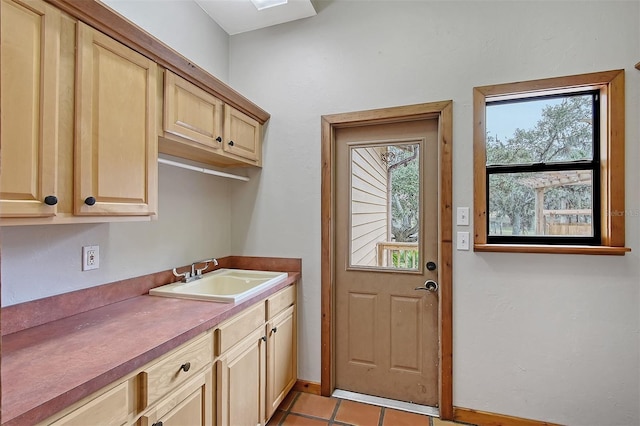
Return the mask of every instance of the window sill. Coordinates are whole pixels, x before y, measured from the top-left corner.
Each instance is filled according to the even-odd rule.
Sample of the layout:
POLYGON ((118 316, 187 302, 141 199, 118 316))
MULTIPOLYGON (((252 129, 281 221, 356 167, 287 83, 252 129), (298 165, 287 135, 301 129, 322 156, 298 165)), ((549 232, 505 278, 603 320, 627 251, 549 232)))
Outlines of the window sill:
POLYGON ((579 246, 557 245, 538 245, 516 244, 474 244, 474 251, 479 252, 493 252, 516 253, 537 253, 560 254, 574 254, 597 255, 617 255, 621 256, 631 251, 631 248, 625 247, 597 246, 579 246))

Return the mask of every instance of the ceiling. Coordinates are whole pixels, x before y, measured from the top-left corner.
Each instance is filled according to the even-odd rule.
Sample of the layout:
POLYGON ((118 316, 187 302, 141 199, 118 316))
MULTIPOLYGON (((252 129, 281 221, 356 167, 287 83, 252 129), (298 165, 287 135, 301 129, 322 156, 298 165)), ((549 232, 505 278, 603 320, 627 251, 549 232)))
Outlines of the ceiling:
POLYGON ((264 9, 259 11, 250 0, 194 0, 208 15, 230 35, 233 35, 291 21, 316 15, 316 12, 310 0, 290 0, 285 4, 264 9))

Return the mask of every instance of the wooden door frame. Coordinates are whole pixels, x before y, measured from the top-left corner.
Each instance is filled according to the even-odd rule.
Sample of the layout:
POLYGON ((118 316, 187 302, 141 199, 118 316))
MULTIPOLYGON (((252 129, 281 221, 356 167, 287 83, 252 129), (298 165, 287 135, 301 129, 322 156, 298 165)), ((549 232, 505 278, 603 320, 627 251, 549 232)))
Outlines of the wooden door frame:
POLYGON ((441 418, 447 420, 453 419, 452 354, 453 344, 452 335, 452 152, 452 100, 322 116, 321 125, 322 161, 321 194, 321 320, 321 394, 329 397, 335 388, 334 365, 334 353, 335 283, 333 271, 335 263, 334 241, 335 199, 335 129, 339 128, 430 119, 438 119, 438 131, 439 179, 438 186, 440 207, 438 220, 439 236, 439 315, 438 320, 439 342, 439 410, 441 418))

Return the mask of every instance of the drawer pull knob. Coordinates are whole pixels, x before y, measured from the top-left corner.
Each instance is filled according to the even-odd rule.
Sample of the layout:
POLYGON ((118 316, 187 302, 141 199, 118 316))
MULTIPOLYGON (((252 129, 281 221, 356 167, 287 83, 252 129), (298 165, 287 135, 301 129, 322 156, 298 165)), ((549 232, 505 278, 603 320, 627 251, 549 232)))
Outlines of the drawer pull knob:
POLYGON ((44 197, 44 202, 46 205, 53 206, 57 204, 58 202, 58 200, 56 196, 51 195, 44 197))
POLYGON ((265 336, 262 336, 261 339, 263 342, 266 342, 267 340, 266 334, 265 336))
POLYGON ((276 333, 277 331, 277 327, 273 327, 272 330, 273 333, 276 333))
POLYGON ((158 422, 152 424, 152 426, 163 426, 163 422, 162 421, 158 421, 158 422))
POLYGON ((229 147, 230 146, 234 146, 234 140, 233 142, 232 140, 228 142, 229 147))
POLYGON ((191 367, 190 362, 187 362, 182 365, 181 365, 180 369, 185 372, 188 372, 190 368, 191 367))
POLYGON ((222 139, 219 135, 215 140, 220 143, 222 142, 222 139))
POLYGON ((91 206, 95 205, 96 201, 96 199, 92 196, 85 198, 84 202, 86 205, 91 206))

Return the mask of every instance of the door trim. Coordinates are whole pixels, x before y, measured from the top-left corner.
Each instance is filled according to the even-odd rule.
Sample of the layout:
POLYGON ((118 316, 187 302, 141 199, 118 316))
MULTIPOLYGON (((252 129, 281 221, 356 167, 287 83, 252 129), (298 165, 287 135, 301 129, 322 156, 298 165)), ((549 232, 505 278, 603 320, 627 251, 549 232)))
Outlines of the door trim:
POLYGON ((329 397, 335 388, 334 369, 334 349, 335 281, 333 271, 335 261, 334 256, 335 180, 335 129, 339 128, 430 119, 438 119, 439 163, 439 242, 439 317, 438 321, 439 341, 439 402, 440 418, 447 420, 453 419, 452 354, 453 345, 452 338, 452 115, 453 101, 436 102, 321 116, 322 168, 321 189, 321 394, 329 397))

